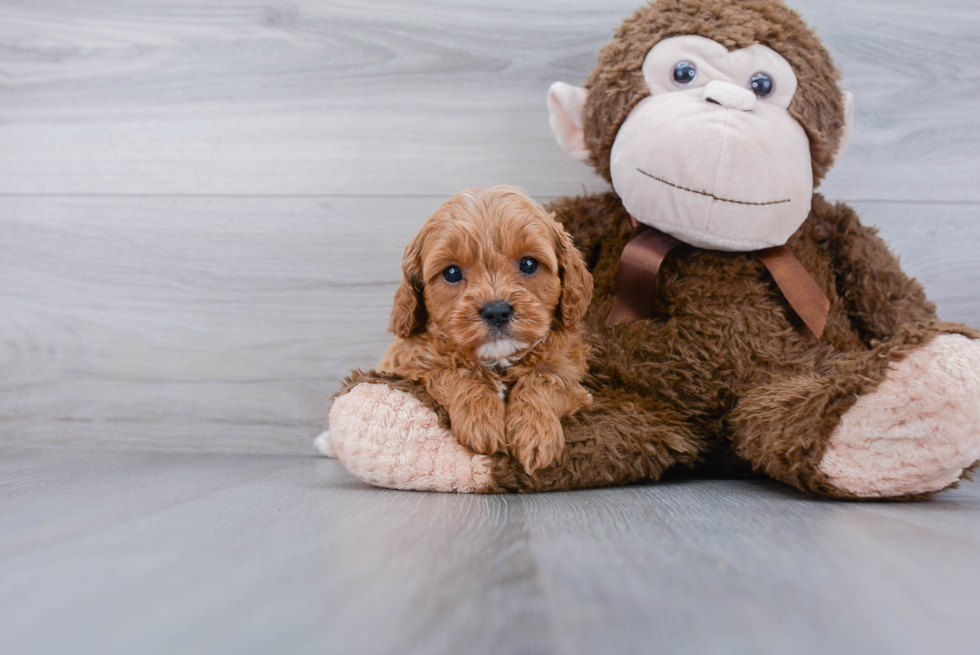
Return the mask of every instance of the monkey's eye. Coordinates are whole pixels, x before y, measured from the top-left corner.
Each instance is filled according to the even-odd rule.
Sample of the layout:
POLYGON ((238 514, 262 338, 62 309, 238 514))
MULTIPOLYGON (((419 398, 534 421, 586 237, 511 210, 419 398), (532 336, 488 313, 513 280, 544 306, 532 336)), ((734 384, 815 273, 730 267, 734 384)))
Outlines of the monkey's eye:
POLYGON ((753 75, 750 79, 750 88, 758 98, 763 99, 771 96, 774 91, 775 87, 774 81, 768 73, 760 72, 753 75))
POLYGON ((681 87, 686 87, 693 83, 697 76, 697 69, 694 63, 689 61, 681 61, 676 64, 672 72, 672 78, 675 85, 681 87))
POLYGON ((443 272, 443 277, 448 283, 453 284, 460 282, 463 278, 462 272, 459 266, 453 265, 446 268, 443 272))
POLYGON ((537 272, 539 265, 538 261, 531 257, 526 256, 521 259, 519 263, 519 270, 526 275, 532 275, 537 272))

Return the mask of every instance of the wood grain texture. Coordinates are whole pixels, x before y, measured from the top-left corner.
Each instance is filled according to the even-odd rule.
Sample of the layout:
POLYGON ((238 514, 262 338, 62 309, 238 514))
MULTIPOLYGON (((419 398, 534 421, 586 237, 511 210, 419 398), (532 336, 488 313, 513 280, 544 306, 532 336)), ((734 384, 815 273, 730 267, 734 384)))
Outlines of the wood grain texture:
MULTIPOLYGON (((325 425, 329 398, 351 367, 374 367, 391 338, 385 331, 404 246, 442 197, 325 198, 0 197, 0 357, 0 445, 71 446, 149 450, 308 454, 311 440, 325 425)), ((869 224, 877 224, 902 257, 907 270, 923 282, 945 318, 980 325, 980 267, 974 251, 980 239, 980 205, 865 203, 856 206, 869 224)))
POLYGON ((336 461, 294 457, 7 451, 0 459, 0 624, 5 652, 56 653, 332 653, 416 654, 481 653, 887 653, 975 653, 975 591, 980 581, 980 485, 969 483, 931 502, 908 504, 860 504, 810 500, 773 482, 693 481, 583 492, 491 497, 409 493, 370 488, 350 477, 336 461))
POLYGON ((352 366, 374 367, 390 338, 385 331, 405 243, 442 200, 429 198, 327 199, 22 198, 0 198, 0 278, 6 280, 0 292, 0 442, 113 444, 138 449, 207 450, 247 452, 309 452, 310 440, 324 426, 328 398, 352 366))
MULTIPOLYGON (((446 195, 475 184, 518 183, 537 195, 563 195, 602 186, 588 168, 563 156, 550 137, 544 100, 547 88, 555 79, 580 84, 616 25, 636 8, 639 0, 476 3, 463 0, 250 3, 236 0, 214 4, 178 0, 161 4, 122 0, 78 4, 60 0, 17 0, 0 4, 0 194, 359 194, 446 195)), ((925 3, 915 0, 792 0, 829 46, 857 100, 857 117, 851 149, 824 184, 829 195, 846 199, 980 201, 980 40, 980 14, 972 0, 925 3)))

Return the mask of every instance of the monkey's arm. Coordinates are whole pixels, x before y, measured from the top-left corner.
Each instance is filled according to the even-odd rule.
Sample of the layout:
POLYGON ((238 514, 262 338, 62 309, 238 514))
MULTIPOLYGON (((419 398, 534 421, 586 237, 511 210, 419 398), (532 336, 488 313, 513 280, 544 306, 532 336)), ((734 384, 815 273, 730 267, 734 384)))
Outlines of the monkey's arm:
POLYGON ((865 341, 888 338, 896 333, 902 326, 936 318, 935 305, 926 298, 922 285, 903 272, 896 257, 878 235, 876 229, 862 225, 853 209, 841 203, 831 205, 817 195, 812 209, 832 226, 830 245, 834 263, 838 293, 844 302, 849 316, 865 341))
POLYGON ((577 247, 582 254, 590 270, 594 269, 597 262, 608 252, 617 252, 615 260, 625 244, 633 235, 635 230, 630 223, 629 216, 617 195, 611 192, 575 197, 564 197, 545 206, 547 210, 555 213, 557 219, 571 235, 577 247))

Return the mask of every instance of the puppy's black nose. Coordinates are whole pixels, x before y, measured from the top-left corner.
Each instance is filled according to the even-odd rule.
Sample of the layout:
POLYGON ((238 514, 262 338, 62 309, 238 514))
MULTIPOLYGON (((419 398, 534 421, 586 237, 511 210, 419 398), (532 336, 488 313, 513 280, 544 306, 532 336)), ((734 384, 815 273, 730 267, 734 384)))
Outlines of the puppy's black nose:
POLYGON ((483 320, 498 328, 511 321, 513 317, 513 308, 511 304, 505 301, 494 301, 484 305, 480 310, 479 314, 483 320))

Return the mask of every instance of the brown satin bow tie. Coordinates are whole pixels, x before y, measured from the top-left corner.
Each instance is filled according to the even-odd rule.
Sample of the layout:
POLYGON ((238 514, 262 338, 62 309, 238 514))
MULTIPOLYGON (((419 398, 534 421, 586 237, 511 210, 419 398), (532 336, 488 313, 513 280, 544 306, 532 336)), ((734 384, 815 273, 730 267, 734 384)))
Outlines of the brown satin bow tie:
MULTIPOLYGON (((652 293, 653 282, 666 256, 675 248, 684 244, 671 236, 647 226, 641 226, 641 232, 626 245, 621 257, 616 297, 606 325, 611 326, 621 322, 653 317, 654 298, 652 293)), ((823 335, 831 303, 813 278, 785 245, 752 252, 766 267, 790 305, 818 339, 823 335)))

